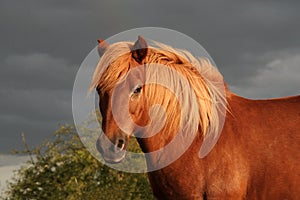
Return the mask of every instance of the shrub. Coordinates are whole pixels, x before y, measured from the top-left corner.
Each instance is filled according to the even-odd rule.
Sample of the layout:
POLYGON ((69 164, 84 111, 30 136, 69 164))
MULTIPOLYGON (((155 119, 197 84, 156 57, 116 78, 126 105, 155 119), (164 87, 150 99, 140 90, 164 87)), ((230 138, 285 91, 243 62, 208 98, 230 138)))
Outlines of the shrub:
MULTIPOLYGON (((4 199, 8 200, 31 199, 29 200, 53 199, 58 200, 62 199, 74 200, 83 199, 92 200, 96 199, 99 200, 103 199, 108 200, 122 199, 127 200, 153 199, 152 192, 146 174, 134 174, 117 171, 106 166, 93 157, 85 148, 82 144, 76 132, 74 126, 69 125, 59 126, 59 129, 54 133, 53 137, 31 151, 26 144, 26 151, 17 153, 26 153, 30 155, 32 159, 25 165, 18 170, 15 177, 8 184, 8 189, 4 199)), ((137 144, 132 144, 133 148, 137 148, 137 144)))

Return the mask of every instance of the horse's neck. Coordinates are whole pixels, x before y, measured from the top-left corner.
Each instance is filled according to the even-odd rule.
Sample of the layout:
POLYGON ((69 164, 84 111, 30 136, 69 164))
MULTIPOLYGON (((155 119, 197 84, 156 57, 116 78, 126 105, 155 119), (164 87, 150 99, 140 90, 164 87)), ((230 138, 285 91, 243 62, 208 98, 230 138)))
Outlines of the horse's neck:
POLYGON ((144 153, 148 153, 156 151, 162 148, 169 143, 170 140, 164 137, 162 133, 159 133, 151 137, 147 138, 137 138, 137 140, 141 148, 144 153))

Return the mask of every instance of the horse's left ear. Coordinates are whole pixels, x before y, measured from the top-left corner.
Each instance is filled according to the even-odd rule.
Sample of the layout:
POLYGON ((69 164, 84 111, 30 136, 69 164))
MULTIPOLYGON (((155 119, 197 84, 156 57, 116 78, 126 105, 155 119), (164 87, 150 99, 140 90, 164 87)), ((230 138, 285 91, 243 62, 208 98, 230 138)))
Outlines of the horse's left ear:
POLYGON ((146 41, 142 36, 138 36, 138 40, 135 43, 132 48, 132 56, 138 63, 142 63, 142 62, 145 58, 147 54, 148 48, 147 42, 146 41))
POLYGON ((98 41, 98 53, 100 57, 102 56, 108 47, 109 45, 107 42, 101 39, 96 40, 98 41))

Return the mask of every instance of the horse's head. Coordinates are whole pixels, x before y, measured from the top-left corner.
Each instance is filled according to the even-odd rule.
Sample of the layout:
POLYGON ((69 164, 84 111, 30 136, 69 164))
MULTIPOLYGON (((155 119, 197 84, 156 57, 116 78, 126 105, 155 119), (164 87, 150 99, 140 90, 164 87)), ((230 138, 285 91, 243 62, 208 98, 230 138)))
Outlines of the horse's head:
POLYGON ((99 105, 102 118, 102 133, 97 142, 97 148, 107 162, 116 163, 122 161, 125 156, 130 136, 136 135, 143 151, 147 153, 161 149, 170 143, 179 134, 182 138, 177 140, 177 146, 185 146, 186 141, 191 141, 197 133, 210 136, 212 138, 208 146, 212 147, 216 140, 220 125, 219 110, 226 107, 226 102, 222 92, 222 87, 217 86, 223 84, 223 78, 207 59, 197 59, 185 50, 179 50, 163 44, 157 47, 147 46, 146 40, 140 37, 135 43, 127 42, 121 42, 109 45, 104 40, 99 40, 98 51, 101 58, 95 71, 91 87, 97 89, 100 99, 99 105))
MULTIPOLYGON (((148 123, 148 117, 145 104, 146 104, 144 96, 145 70, 143 66, 143 61, 147 53, 147 45, 145 40, 140 36, 134 45, 124 45, 130 48, 129 52, 125 50, 124 54, 123 54, 112 62, 110 62, 96 86, 100 101, 99 105, 102 118, 102 126, 103 134, 101 134, 97 142, 97 148, 107 162, 116 163, 122 161, 125 156, 130 136, 139 130, 136 128, 144 126, 148 123), (131 70, 129 74, 129 69, 134 69, 131 70)), ((117 50, 112 47, 111 49, 105 41, 99 40, 98 51, 100 55, 112 53, 117 50)))

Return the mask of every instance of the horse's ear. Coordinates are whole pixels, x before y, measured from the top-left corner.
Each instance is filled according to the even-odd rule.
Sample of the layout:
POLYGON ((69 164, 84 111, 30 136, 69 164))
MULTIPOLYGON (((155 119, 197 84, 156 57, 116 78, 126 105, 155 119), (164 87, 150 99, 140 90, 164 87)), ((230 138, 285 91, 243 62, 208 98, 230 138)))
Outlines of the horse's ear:
POLYGON ((132 56, 138 63, 142 63, 142 62, 146 56, 147 55, 148 47, 146 40, 141 36, 138 36, 138 40, 135 43, 132 48, 132 56))
POLYGON ((100 57, 103 55, 109 45, 107 42, 101 39, 96 40, 98 41, 98 53, 100 57))

